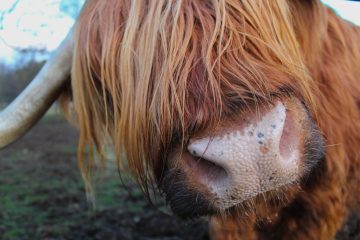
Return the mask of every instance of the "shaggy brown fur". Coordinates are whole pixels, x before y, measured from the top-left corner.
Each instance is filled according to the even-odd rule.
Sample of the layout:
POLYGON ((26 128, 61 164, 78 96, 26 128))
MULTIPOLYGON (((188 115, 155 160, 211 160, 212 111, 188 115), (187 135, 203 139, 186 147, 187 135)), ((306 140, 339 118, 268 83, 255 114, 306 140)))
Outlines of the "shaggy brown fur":
POLYGON ((331 239, 341 227, 349 211, 360 205, 360 112, 360 29, 340 19, 317 0, 275 0, 269 1, 247 0, 212 0, 207 1, 185 0, 172 1, 124 0, 90 0, 86 5, 78 21, 72 79, 72 89, 77 118, 81 132, 79 148, 80 166, 87 182, 92 162, 92 154, 94 149, 101 153, 106 136, 112 138, 120 164, 126 159, 130 168, 145 190, 154 179, 161 180, 166 158, 175 140, 183 145, 191 135, 239 111, 245 111, 247 107, 271 101, 277 97, 294 96, 302 101, 314 118, 326 141, 326 158, 307 180, 287 192, 286 205, 258 203, 254 212, 246 215, 238 209, 226 217, 212 217, 211 233, 217 239, 331 239))

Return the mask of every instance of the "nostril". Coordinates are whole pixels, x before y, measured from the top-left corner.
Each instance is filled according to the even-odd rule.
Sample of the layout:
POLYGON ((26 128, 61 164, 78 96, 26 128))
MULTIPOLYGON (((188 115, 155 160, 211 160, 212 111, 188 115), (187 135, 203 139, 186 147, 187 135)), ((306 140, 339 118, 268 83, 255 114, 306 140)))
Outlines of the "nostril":
POLYGON ((288 111, 286 116, 284 125, 282 133, 280 140, 279 147, 280 154, 282 158, 287 160, 291 159, 291 156, 297 148, 299 143, 299 136, 297 136, 297 131, 294 130, 300 128, 300 126, 296 126, 296 121, 295 117, 292 112, 288 111))
POLYGON ((208 185, 210 183, 218 183, 226 179, 228 175, 225 169, 215 163, 204 158, 192 156, 189 152, 185 152, 183 158, 190 169, 192 175, 204 184, 208 185))

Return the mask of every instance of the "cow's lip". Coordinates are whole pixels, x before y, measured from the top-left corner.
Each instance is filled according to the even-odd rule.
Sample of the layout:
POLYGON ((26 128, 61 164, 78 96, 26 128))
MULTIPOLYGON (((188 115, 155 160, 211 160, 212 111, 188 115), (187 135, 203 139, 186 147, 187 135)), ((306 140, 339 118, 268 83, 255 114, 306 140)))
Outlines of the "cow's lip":
POLYGON ((167 169, 165 171, 164 178, 162 179, 160 187, 165 194, 165 198, 167 203, 175 214, 181 218, 186 219, 192 219, 201 217, 206 216, 215 215, 217 211, 215 206, 209 202, 208 198, 202 193, 193 188, 187 183, 186 178, 184 173, 180 172, 174 173, 171 170, 167 169))

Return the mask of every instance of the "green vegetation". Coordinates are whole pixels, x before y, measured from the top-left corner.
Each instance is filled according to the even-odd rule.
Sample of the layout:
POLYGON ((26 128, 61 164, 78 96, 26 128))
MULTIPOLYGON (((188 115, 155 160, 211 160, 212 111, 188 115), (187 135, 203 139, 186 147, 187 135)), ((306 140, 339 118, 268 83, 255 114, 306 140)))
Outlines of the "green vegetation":
MULTIPOLYGON (((147 203, 141 192, 127 176, 122 177, 127 188, 124 188, 117 171, 115 164, 111 161, 106 169, 99 168, 93 180, 96 193, 96 207, 95 211, 86 200, 83 182, 77 167, 76 158, 76 146, 77 136, 68 135, 52 143, 48 137, 39 132, 40 136, 27 137, 10 148, 0 152, 0 239, 7 240, 44 239, 42 238, 61 239, 85 220, 89 220, 101 212, 113 209, 124 209, 134 213, 143 211, 147 203)), ((41 122, 50 128, 43 131, 51 129, 58 134, 62 134, 61 127, 65 124, 55 111, 50 111, 41 122)), ((94 224, 98 224, 94 219, 94 224)))

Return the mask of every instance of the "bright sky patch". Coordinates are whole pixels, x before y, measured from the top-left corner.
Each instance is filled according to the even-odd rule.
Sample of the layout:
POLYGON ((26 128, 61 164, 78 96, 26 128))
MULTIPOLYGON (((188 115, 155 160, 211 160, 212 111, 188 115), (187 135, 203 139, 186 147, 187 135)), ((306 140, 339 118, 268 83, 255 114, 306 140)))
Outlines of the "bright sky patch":
MULTIPOLYGON (((0 0, 0 27, 0 60, 10 63, 14 63, 18 56, 13 49, 42 49, 48 51, 55 49, 66 35, 74 22, 74 18, 77 14, 84 0, 0 0)), ((341 17, 360 25, 360 2, 356 1, 332 0, 322 0, 327 4, 336 10, 341 17)))

